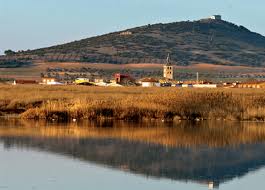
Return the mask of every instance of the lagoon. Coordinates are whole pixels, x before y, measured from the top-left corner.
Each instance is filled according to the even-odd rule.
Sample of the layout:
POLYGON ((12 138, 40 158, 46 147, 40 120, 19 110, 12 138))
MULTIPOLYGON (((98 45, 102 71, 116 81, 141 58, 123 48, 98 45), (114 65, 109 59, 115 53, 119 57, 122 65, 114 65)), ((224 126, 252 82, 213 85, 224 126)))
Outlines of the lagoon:
POLYGON ((224 189, 248 189, 253 188, 258 189, 264 187, 265 167, 265 124, 253 122, 249 123, 235 122, 188 122, 170 123, 154 122, 142 123, 114 121, 110 120, 105 121, 70 123, 54 123, 13 120, 1 120, 0 127, 0 189, 22 190, 35 189, 45 190, 50 189, 98 189, 107 190, 126 189, 130 190, 137 189, 187 189, 192 190, 213 188, 224 189))

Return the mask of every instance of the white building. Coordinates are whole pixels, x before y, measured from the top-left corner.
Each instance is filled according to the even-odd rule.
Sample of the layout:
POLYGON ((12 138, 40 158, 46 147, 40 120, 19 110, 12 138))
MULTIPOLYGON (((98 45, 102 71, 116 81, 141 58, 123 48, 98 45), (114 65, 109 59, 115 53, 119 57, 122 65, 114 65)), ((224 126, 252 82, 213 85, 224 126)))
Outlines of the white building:
POLYGON ((43 81, 39 84, 48 85, 63 85, 63 83, 59 82, 58 81, 56 78, 52 77, 43 77, 42 80, 43 81))
POLYGON ((130 31, 123 31, 125 32, 121 32, 120 35, 121 36, 128 36, 134 34, 130 31))
POLYGON ((220 15, 213 15, 209 17, 209 19, 216 20, 222 20, 222 16, 220 15))
POLYGON ((193 87, 196 88, 217 88, 217 84, 194 84, 193 87))
POLYGON ((160 87, 160 85, 159 81, 153 78, 144 78, 146 79, 142 79, 140 82, 142 85, 142 87, 160 87))

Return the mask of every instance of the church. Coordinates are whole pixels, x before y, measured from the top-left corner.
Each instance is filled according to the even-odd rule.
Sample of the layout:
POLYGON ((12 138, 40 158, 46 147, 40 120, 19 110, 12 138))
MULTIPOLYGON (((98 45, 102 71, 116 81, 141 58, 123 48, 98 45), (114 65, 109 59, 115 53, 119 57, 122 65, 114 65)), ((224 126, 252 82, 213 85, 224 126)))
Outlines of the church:
POLYGON ((164 73, 163 75, 165 79, 169 80, 173 80, 174 78, 174 73, 173 66, 170 61, 170 55, 168 54, 167 60, 165 65, 164 66, 164 73))

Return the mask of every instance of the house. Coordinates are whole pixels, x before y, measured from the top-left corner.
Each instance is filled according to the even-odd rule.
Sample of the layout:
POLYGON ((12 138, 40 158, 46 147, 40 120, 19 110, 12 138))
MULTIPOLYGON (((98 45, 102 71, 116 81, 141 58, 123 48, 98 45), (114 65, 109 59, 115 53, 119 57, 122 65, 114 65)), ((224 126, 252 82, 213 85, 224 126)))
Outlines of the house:
POLYGON ((91 79, 85 78, 77 78, 76 80, 75 78, 74 84, 81 85, 93 85, 93 83, 89 80, 91 79))
POLYGON ((194 84, 193 87, 196 88, 217 88, 217 84, 194 84))
POLYGON ((42 82, 40 83, 45 84, 49 84, 57 81, 56 78, 52 77, 42 77, 42 82))
POLYGON ((123 36, 129 36, 133 34, 131 31, 125 31, 123 32, 122 32, 118 35, 123 36))
POLYGON ((86 78, 78 78, 76 79, 75 79, 74 83, 78 84, 85 83, 89 83, 90 81, 90 79, 86 78))
POLYGON ((16 79, 15 81, 14 79, 13 85, 24 84, 38 84, 38 82, 34 80, 28 80, 20 79, 16 79))
POLYGON ((95 82, 95 85, 98 86, 105 87, 109 85, 110 84, 102 81, 100 82, 95 82))
POLYGON ((134 85, 135 83, 135 79, 134 79, 129 75, 117 73, 114 75, 115 81, 116 83, 122 85, 134 85))
POLYGON ((174 76, 174 74, 173 67, 170 61, 170 57, 168 53, 167 62, 166 60, 166 65, 164 65, 163 75, 165 79, 169 80, 173 80, 174 76))
POLYGON ((42 77, 42 82, 39 84, 50 85, 62 85, 63 83, 58 82, 56 78, 52 77, 42 77))
POLYGON ((231 82, 233 83, 229 82, 225 82, 220 85, 224 88, 235 88, 238 84, 238 82, 231 82))
POLYGON ((140 79, 140 84, 141 82, 142 87, 160 87, 160 85, 159 80, 152 78, 145 78, 141 80, 140 79))
POLYGON ((222 20, 222 16, 220 15, 213 15, 209 17, 209 19, 216 20, 222 20))
POLYGON ((115 80, 115 82, 119 84, 124 82, 125 81, 130 78, 130 76, 125 74, 116 73, 114 76, 115 80))
POLYGON ((255 89, 265 88, 265 81, 250 81, 248 82, 240 83, 235 86, 238 88, 257 88, 255 89))
POLYGON ((98 83, 109 83, 111 81, 109 80, 108 80, 100 78, 97 78, 93 80, 95 81, 93 82, 98 83))

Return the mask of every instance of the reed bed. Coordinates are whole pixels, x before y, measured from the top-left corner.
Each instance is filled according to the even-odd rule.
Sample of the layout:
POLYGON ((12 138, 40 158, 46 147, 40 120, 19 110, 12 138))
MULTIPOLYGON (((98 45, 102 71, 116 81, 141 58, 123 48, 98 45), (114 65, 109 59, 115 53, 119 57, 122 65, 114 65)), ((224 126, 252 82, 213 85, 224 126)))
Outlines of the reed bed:
POLYGON ((189 89, 167 88, 149 88, 133 87, 115 88, 76 86, 58 86, 22 85, 14 86, 2 85, 0 88, 0 111, 2 115, 18 113, 21 118, 28 119, 62 120, 81 119, 96 119, 109 118, 121 120, 148 120, 157 119, 173 121, 174 120, 245 120, 265 121, 265 91, 261 89, 189 89))

